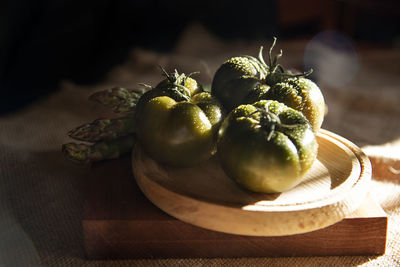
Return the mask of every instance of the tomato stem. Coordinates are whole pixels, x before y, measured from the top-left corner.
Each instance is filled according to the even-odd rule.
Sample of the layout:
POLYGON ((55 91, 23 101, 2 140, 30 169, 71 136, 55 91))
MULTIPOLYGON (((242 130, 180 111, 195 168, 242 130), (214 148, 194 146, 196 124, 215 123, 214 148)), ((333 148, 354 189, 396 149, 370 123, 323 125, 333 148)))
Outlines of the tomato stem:
POLYGON ((197 73, 199 72, 194 72, 183 78, 181 83, 183 83, 183 85, 178 82, 180 76, 177 70, 175 68, 174 73, 170 74, 168 74, 166 70, 160 65, 159 66, 162 71, 162 74, 167 78, 172 85, 171 90, 174 90, 186 100, 189 101, 191 97, 191 93, 189 89, 185 86, 186 80, 188 78, 192 75, 197 73))
POLYGON ((272 55, 272 51, 276 44, 277 38, 273 36, 273 42, 269 50, 268 56, 269 66, 269 70, 270 70, 264 81, 266 84, 271 86, 278 82, 280 82, 288 78, 294 78, 305 77, 309 76, 312 72, 313 70, 311 69, 307 72, 296 74, 291 73, 284 68, 281 64, 278 64, 278 60, 283 56, 283 50, 281 49, 279 53, 273 57, 272 55))
POLYGON ((149 90, 152 90, 154 88, 152 86, 144 83, 138 83, 139 86, 142 86, 149 90))
POLYGON ((269 67, 265 62, 263 58, 263 54, 262 56, 263 50, 263 46, 261 46, 259 51, 258 60, 260 61, 261 65, 264 69, 264 70, 267 74, 269 70, 269 67))
POLYGON ((260 117, 259 121, 261 126, 268 132, 267 140, 270 141, 271 138, 277 127, 288 128, 292 129, 301 126, 301 124, 286 124, 282 123, 278 115, 269 110, 269 104, 271 103, 266 103, 264 107, 265 108, 256 108, 256 111, 252 112, 250 116, 257 113, 260 113, 260 117))
POLYGON ((192 75, 199 74, 201 73, 198 71, 194 72, 192 72, 185 76, 184 80, 186 83, 186 79, 192 76, 192 75))

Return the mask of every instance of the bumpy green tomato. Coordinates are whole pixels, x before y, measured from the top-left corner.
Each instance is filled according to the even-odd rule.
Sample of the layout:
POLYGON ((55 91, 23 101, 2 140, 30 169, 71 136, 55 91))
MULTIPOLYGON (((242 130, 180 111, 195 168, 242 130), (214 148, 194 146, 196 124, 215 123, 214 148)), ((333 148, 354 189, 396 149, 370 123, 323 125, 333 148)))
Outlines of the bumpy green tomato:
POLYGON ((158 84, 155 88, 160 90, 167 89, 167 90, 171 88, 171 87, 175 85, 176 86, 177 84, 185 87, 190 91, 190 95, 192 96, 198 93, 203 91, 203 89, 201 85, 197 83, 197 81, 189 76, 183 73, 179 74, 175 69, 175 72, 168 75, 167 79, 165 79, 158 84))
POLYGON ((184 74, 185 73, 179 74, 176 69, 175 72, 170 74, 166 73, 166 71, 162 68, 164 76, 166 76, 166 79, 162 80, 158 85, 145 93, 140 97, 136 106, 135 111, 136 117, 139 117, 141 113, 145 103, 154 98, 160 96, 167 96, 177 101, 188 101, 193 96, 203 91, 202 85, 198 84, 196 80, 184 74))
POLYGON ((275 100, 303 113, 303 114, 309 121, 315 133, 319 131, 323 122, 325 111, 325 103, 323 95, 318 86, 312 81, 306 78, 301 77, 299 78, 289 78, 282 82, 277 83, 269 88, 257 88, 247 96, 243 102, 246 103, 253 103, 260 100, 275 100))
POLYGON ((310 122, 313 128, 315 133, 319 131, 324 117, 325 103, 321 91, 315 83, 305 77, 311 73, 311 69, 308 73, 294 74, 286 70, 278 63, 278 59, 282 56, 282 51, 278 54, 272 57, 272 50, 276 42, 276 37, 269 51, 268 56, 268 65, 264 62, 261 46, 258 59, 249 56, 232 58, 223 64, 215 74, 212 86, 212 91, 225 107, 229 111, 242 104, 250 104, 260 100, 276 100, 285 104, 303 113, 310 122))
POLYGON ((221 165, 227 175, 243 187, 252 191, 265 193, 282 192, 292 188, 302 181, 302 177, 310 168, 316 159, 318 146, 314 133, 307 119, 299 112, 277 101, 263 100, 250 105, 242 105, 231 111, 222 124, 219 132, 218 143, 218 154, 221 165))
POLYGON ((138 139, 143 149, 152 157, 157 161, 177 166, 189 166, 197 164, 211 157, 216 152, 216 142, 218 129, 223 119, 223 112, 219 103, 212 95, 206 92, 197 93, 187 101, 176 101, 172 96, 156 96, 141 102, 136 118, 137 134, 138 139))
POLYGON ((256 87, 265 77, 267 73, 267 68, 258 60, 252 57, 246 56, 242 57, 234 57, 222 64, 215 74, 212 83, 212 93, 220 100, 222 105, 228 110, 231 110, 241 104, 244 97, 256 87))

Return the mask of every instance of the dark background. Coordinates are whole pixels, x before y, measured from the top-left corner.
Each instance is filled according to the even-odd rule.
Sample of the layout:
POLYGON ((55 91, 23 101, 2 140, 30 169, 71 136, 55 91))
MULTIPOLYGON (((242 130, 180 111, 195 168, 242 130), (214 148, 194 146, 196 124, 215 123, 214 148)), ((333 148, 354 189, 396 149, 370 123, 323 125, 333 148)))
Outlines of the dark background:
POLYGON ((138 46, 165 52, 170 51, 181 32, 188 23, 200 22, 211 32, 226 40, 268 38, 279 36, 280 40, 310 36, 324 29, 337 29, 345 32, 357 42, 390 47, 399 46, 399 22, 400 12, 398 0, 364 1, 305 0, 301 1, 278 0, 272 1, 252 0, 240 1, 172 1, 150 0, 152 1, 96 0, 79 1, 73 0, 10 0, 0 3, 0 114, 16 111, 42 96, 56 90, 60 80, 67 79, 79 84, 93 84, 101 81, 106 73, 115 65, 123 62, 132 47, 138 46))

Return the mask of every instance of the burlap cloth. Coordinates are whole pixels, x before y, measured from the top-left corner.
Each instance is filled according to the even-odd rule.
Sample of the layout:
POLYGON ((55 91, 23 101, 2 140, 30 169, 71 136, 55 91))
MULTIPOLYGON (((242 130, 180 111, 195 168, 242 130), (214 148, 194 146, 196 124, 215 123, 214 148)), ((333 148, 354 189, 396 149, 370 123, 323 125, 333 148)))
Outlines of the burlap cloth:
MULTIPOLYGON (((270 40, 251 42, 238 41, 227 43, 222 42, 195 24, 183 34, 174 51, 168 54, 160 54, 135 47, 124 65, 115 67, 101 84, 84 88, 66 81, 61 83, 56 93, 17 112, 0 118, 0 266, 65 266, 99 266, 103 265, 118 266, 255 266, 298 266, 395 266, 400 264, 400 177, 395 165, 388 166, 390 177, 374 176, 371 194, 381 205, 389 217, 388 235, 386 253, 382 256, 259 258, 219 259, 152 259, 109 261, 87 261, 84 256, 81 227, 81 217, 85 179, 90 170, 89 166, 79 166, 65 160, 60 151, 60 145, 68 140, 66 132, 76 126, 102 116, 110 115, 104 108, 87 100, 88 95, 95 91, 115 86, 136 87, 140 81, 155 85, 160 79, 157 63, 169 70, 176 68, 183 72, 202 71, 198 78, 202 83, 210 83, 212 75, 221 63, 229 57, 240 54, 256 55, 260 45, 269 46, 270 40)), ((395 49, 364 48, 358 51, 359 61, 359 70, 351 81, 340 87, 332 88, 321 85, 329 108, 323 127, 341 135, 364 148, 367 154, 395 159, 400 159, 400 51, 395 49)), ((277 46, 284 49, 283 65, 302 68, 304 50, 307 40, 279 42, 277 46)))

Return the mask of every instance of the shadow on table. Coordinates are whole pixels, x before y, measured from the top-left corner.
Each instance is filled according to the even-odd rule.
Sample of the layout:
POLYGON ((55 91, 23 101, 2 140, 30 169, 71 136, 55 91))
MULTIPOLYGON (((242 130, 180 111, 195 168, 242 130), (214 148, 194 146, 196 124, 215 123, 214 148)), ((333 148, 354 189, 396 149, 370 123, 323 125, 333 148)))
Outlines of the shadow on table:
POLYGON ((65 160, 60 152, 56 151, 46 152, 28 152, 18 151, 23 155, 15 155, 15 167, 7 171, 8 175, 2 182, 1 195, 4 199, 0 211, 4 216, 0 220, 1 239, 0 244, 6 242, 3 237, 7 236, 7 244, 0 245, 15 249, 8 249, 7 253, 0 253, 0 262, 8 263, 12 266, 25 266, 39 261, 45 265, 55 261, 69 258, 84 259, 81 223, 82 202, 82 191, 84 187, 85 175, 89 168, 75 165, 65 160))

